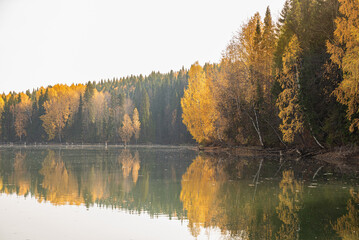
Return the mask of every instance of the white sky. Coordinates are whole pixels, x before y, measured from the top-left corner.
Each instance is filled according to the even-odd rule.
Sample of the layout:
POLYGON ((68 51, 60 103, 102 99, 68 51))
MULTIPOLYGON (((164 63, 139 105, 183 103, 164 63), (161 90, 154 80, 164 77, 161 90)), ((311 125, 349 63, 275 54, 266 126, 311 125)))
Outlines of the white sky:
POLYGON ((183 65, 186 69, 197 60, 201 64, 207 62, 219 62, 222 52, 233 35, 245 21, 258 10, 263 18, 267 5, 271 7, 272 17, 277 18, 285 0, 176 0, 134 0, 130 1, 110 0, 0 0, 0 92, 19 91, 60 83, 84 83, 88 81, 142 74, 147 75, 153 71, 168 72, 172 70, 179 70, 183 65))

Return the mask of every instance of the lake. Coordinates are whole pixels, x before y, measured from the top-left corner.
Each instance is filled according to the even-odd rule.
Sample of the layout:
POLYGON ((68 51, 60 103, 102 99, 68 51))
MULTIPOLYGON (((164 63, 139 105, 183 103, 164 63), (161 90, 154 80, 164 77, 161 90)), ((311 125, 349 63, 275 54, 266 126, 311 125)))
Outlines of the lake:
POLYGON ((56 146, 4 147, 0 148, 0 239, 167 239, 359 239, 359 173, 357 168, 339 163, 330 163, 313 159, 297 159, 247 150, 243 150, 237 157, 222 153, 200 153, 189 147, 130 147, 126 149, 113 146, 106 148, 102 146, 56 146))

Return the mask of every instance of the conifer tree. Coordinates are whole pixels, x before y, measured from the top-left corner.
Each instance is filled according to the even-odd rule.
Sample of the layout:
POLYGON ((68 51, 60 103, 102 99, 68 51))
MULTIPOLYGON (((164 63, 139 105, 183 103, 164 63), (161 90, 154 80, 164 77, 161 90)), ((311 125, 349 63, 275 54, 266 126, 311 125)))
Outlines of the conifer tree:
POLYGON ((300 84, 299 80, 300 62, 299 58, 302 50, 301 49, 298 40, 298 38, 294 35, 288 45, 283 56, 283 71, 279 80, 282 88, 283 89, 279 96, 277 100, 277 105, 279 109, 279 116, 282 121, 280 128, 283 135, 283 140, 290 143, 294 141, 294 137, 298 134, 302 134, 304 127, 303 119, 303 115, 299 101, 299 96, 300 84))

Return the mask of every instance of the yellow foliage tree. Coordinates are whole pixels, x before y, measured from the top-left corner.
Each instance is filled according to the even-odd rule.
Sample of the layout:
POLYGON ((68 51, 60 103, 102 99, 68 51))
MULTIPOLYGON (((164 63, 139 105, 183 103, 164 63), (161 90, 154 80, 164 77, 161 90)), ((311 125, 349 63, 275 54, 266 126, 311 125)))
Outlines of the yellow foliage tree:
POLYGON ((347 117, 351 123, 350 127, 350 131, 354 131, 355 128, 359 129, 359 4, 358 0, 339 0, 340 6, 338 11, 342 14, 335 20, 336 28, 334 32, 334 43, 327 42, 328 51, 331 55, 331 60, 340 66, 343 71, 343 80, 334 92, 339 102, 347 106, 347 117))
POLYGON ((109 93, 107 92, 98 92, 95 88, 94 90, 94 94, 90 101, 89 109, 89 113, 90 121, 93 123, 95 123, 97 131, 97 135, 101 136, 102 131, 103 129, 104 123, 106 116, 106 109, 108 109, 109 103, 111 97, 109 93))
MULTIPOLYGON (((1 96, 0 97, 0 120, 3 112, 3 111, 5 103, 5 102, 1 96)), ((1 124, 0 126, 0 135, 1 133, 1 124)))
POLYGON ((121 138, 125 145, 127 145, 127 142, 129 142, 134 132, 133 124, 132 123, 131 119, 128 114, 125 114, 124 119, 122 125, 123 126, 119 129, 119 133, 121 138))
POLYGON ((51 88, 48 88, 49 99, 44 105, 45 110, 46 114, 41 117, 43 122, 43 126, 45 130, 48 135, 50 140, 54 139, 56 135, 58 136, 60 143, 62 138, 62 131, 65 126, 67 121, 71 118, 78 109, 80 94, 83 94, 85 88, 82 84, 76 85, 72 85, 69 87, 66 85, 58 84, 51 88))
POLYGON ((299 104, 299 92, 300 88, 299 79, 299 58, 301 50, 297 37, 294 35, 288 45, 283 56, 283 71, 279 80, 280 83, 283 90, 279 95, 276 103, 279 109, 279 117, 282 121, 280 128, 283 135, 283 140, 287 142, 293 142, 296 134, 302 133, 304 128, 303 123, 303 114, 301 108, 299 104))
POLYGON ((139 139, 141 127, 141 123, 139 119, 139 114, 137 108, 135 108, 133 112, 133 118, 132 122, 133 122, 134 135, 136 142, 136 144, 138 139, 139 139))
POLYGON ((28 121, 31 121, 32 108, 32 104, 31 100, 27 95, 23 93, 19 93, 18 97, 20 98, 20 102, 15 106, 15 120, 14 124, 16 135, 20 138, 20 142, 22 137, 22 136, 26 136, 26 132, 25 128, 28 121))
POLYGON ((258 12, 247 23, 243 25, 238 34, 234 36, 225 51, 221 60, 220 71, 220 75, 218 83, 218 94, 220 99, 219 110, 225 119, 227 117, 229 124, 229 132, 236 135, 236 141, 244 144, 248 144, 248 134, 250 130, 246 129, 249 124, 252 125, 258 137, 260 145, 264 146, 263 133, 261 129, 261 123, 265 117, 264 104, 268 109, 271 102, 271 94, 270 90, 273 84, 272 69, 273 47, 275 40, 274 29, 269 9, 267 9, 264 25, 258 12), (234 132, 233 127, 237 127, 234 132))
POLYGON ((182 119, 183 117, 183 122, 195 140, 200 143, 207 143, 211 141, 214 135, 215 131, 214 124, 218 116, 215 106, 213 93, 210 90, 210 81, 207 77, 202 67, 197 62, 192 65, 189 71, 189 75, 188 86, 185 90, 183 98, 181 100, 181 105, 183 110, 182 119))

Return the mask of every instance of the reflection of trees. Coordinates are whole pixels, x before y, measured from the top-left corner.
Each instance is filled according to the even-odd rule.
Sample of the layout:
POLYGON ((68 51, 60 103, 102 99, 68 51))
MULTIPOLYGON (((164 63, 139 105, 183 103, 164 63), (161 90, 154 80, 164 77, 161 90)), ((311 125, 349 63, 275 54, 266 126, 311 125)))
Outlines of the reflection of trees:
POLYGON ((131 153, 128 149, 126 149, 122 151, 118 158, 118 161, 122 166, 123 177, 126 179, 128 178, 132 170, 132 179, 135 184, 136 184, 138 177, 138 172, 140 168, 140 163, 138 151, 133 155, 131 153))
MULTIPOLYGON (((13 170, 7 179, 7 183, 6 186, 1 187, 5 193, 11 193, 16 192, 17 195, 26 196, 29 192, 31 187, 30 185, 31 183, 30 178, 31 180, 31 176, 30 174, 27 170, 25 163, 26 154, 22 153, 19 150, 15 155, 13 165, 13 170)), ((2 182, 1 180, 1 184, 2 186, 2 182)))
POLYGON ((18 152, 15 156, 14 163, 14 172, 12 177, 13 179, 14 184, 18 185, 17 194, 20 195, 26 195, 30 190, 30 175, 27 171, 25 164, 25 161, 26 155, 21 153, 22 152, 18 152))
POLYGON ((286 239, 290 240, 299 239, 300 223, 298 213, 300 209, 300 205, 302 192, 302 187, 301 183, 295 180, 293 170, 283 171, 283 177, 279 185, 281 190, 279 194, 279 204, 276 209, 279 219, 283 222, 276 236, 277 239, 286 239))
POLYGON ((118 157, 118 162, 121 166, 122 167, 123 179, 122 184, 123 188, 127 193, 131 191, 131 190, 137 182, 138 176, 138 172, 140 168, 140 164, 139 157, 138 153, 134 155, 133 156, 129 149, 126 149, 122 151, 118 157), (128 179, 130 175, 131 171, 132 173, 132 182, 128 179))
POLYGON ((82 198, 79 194, 78 188, 78 184, 76 176, 70 171, 66 168, 65 164, 62 160, 60 153, 56 154, 54 151, 50 150, 43 162, 42 167, 39 173, 44 176, 43 183, 43 188, 47 189, 46 195, 46 199, 52 203, 57 205, 68 204, 74 204, 78 205, 83 203, 82 198))
MULTIPOLYGON (((180 197, 183 203, 183 207, 187 212, 190 230, 193 236, 198 236, 200 232, 201 228, 219 228, 224 235, 228 235, 229 238, 244 239, 272 239, 273 225, 271 219, 275 213, 273 211, 274 203, 267 196, 272 193, 271 189, 262 189, 260 185, 257 190, 255 203, 253 200, 253 188, 248 187, 248 181, 227 181, 230 179, 236 179, 243 176, 244 169, 248 168, 248 162, 245 160, 223 158, 216 156, 203 155, 196 158, 188 168, 186 173, 182 176, 182 189, 180 197)), ((258 161, 253 161, 252 169, 246 169, 252 173, 258 170, 258 161)))
POLYGON ((191 155, 182 164, 174 160, 169 161, 164 154, 146 156, 144 163, 140 161, 140 155, 138 151, 122 150, 109 151, 97 150, 89 151, 64 149, 60 150, 34 149, 29 148, 21 151, 0 151, 0 192, 8 194, 15 193, 19 195, 26 196, 30 194, 41 202, 48 201, 55 205, 70 204, 84 205, 89 208, 94 205, 113 208, 120 208, 130 212, 138 213, 145 212, 153 216, 165 214, 170 217, 184 219, 184 212, 179 198, 180 192, 180 185, 179 181, 171 180, 173 176, 180 175, 184 172, 191 155), (175 162, 178 166, 172 170, 172 174, 167 177, 165 169, 171 169, 175 162), (167 181, 157 181, 163 178, 167 181))
MULTIPOLYGON (((42 163, 42 168, 39 172, 43 177, 42 187, 46 190, 46 200, 47 200, 54 204, 86 204, 86 207, 95 202, 100 202, 106 199, 110 199, 119 200, 119 198, 123 198, 123 192, 129 193, 135 185, 127 180, 132 170, 132 178, 134 183, 136 183, 138 178, 138 172, 140 168, 139 153, 132 155, 128 149, 121 152, 118 158, 117 170, 121 165, 122 171, 122 179, 116 171, 109 171, 102 164, 88 165, 82 168, 81 171, 76 171, 71 165, 67 166, 60 152, 55 153, 54 151, 50 150, 42 163), (113 197, 113 193, 118 193, 119 195, 113 197)), ((97 162, 101 162, 100 158, 97 162)))
POLYGON ((351 197, 348 201, 347 206, 348 213, 338 219, 333 227, 334 229, 343 240, 350 240, 359 239, 359 193, 354 191, 354 189, 350 189, 350 193, 351 197))
POLYGON ((180 198, 183 203, 184 210, 187 210, 187 215, 191 232, 194 236, 198 236, 200 231, 200 227, 209 227, 212 223, 212 219, 215 219, 216 211, 218 208, 217 196, 220 184, 217 180, 217 173, 216 168, 213 164, 213 162, 205 158, 198 156, 190 166, 182 177, 182 189, 180 198))

